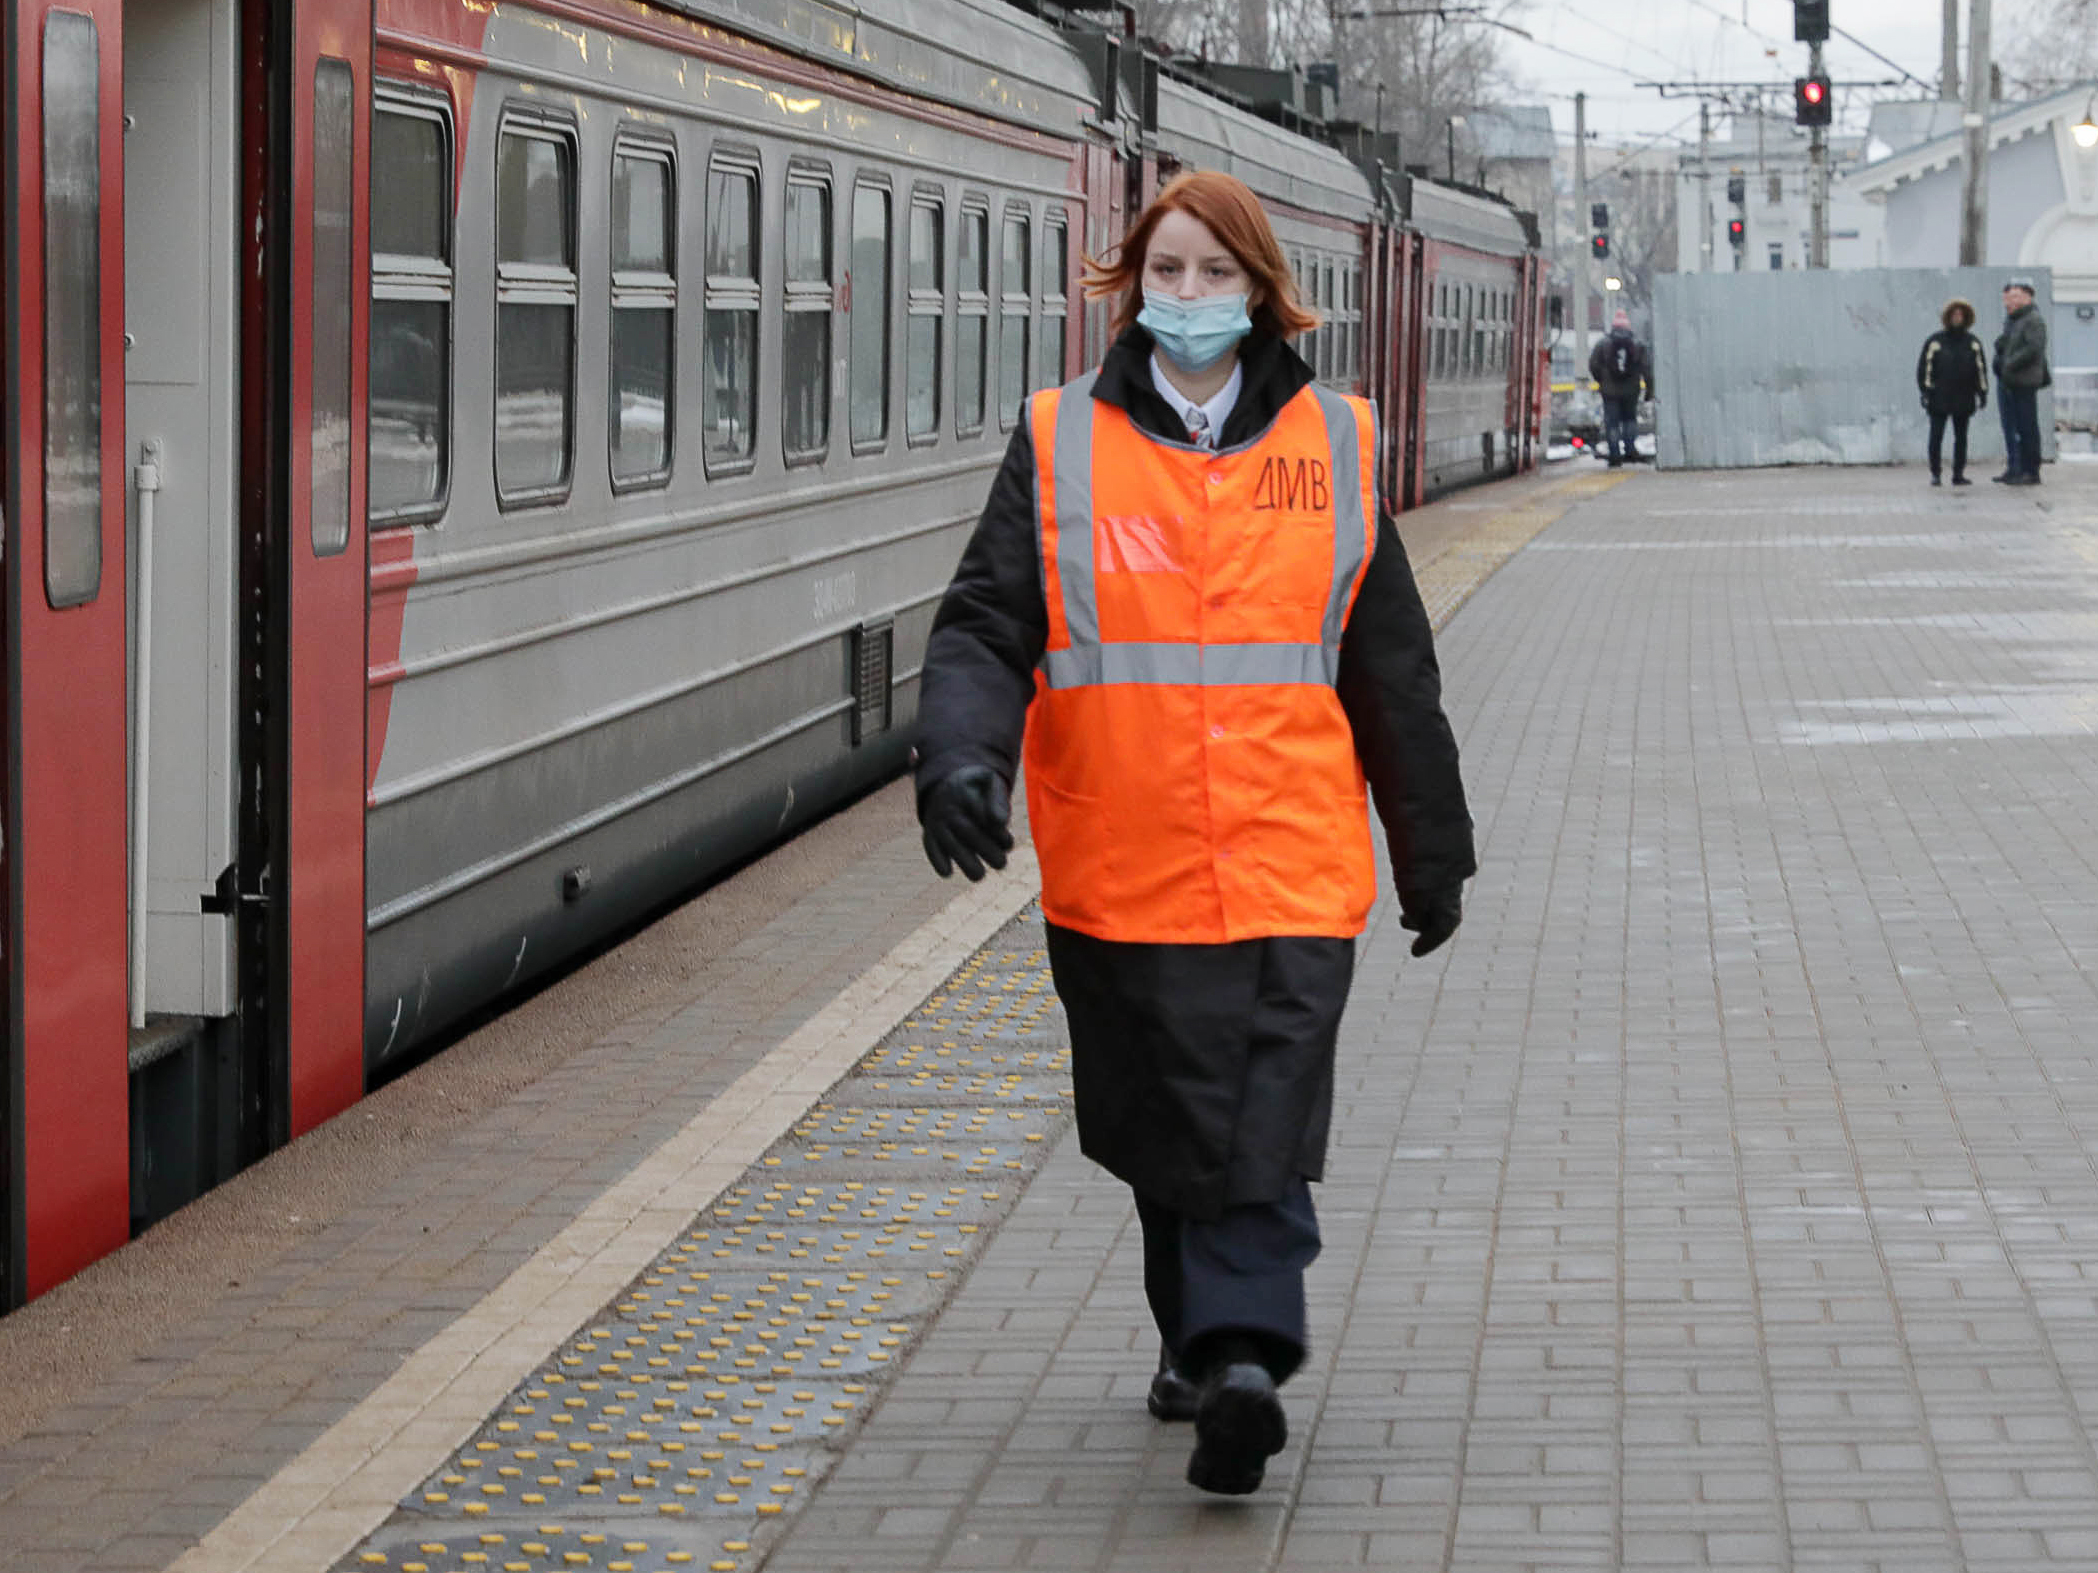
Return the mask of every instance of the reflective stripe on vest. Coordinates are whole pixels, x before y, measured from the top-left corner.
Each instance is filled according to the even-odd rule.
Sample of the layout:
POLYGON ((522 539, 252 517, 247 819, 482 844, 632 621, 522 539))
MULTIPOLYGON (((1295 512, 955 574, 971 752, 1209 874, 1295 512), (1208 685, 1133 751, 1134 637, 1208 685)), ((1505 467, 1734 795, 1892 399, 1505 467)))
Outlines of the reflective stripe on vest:
MULTIPOLYGON (((1356 413, 1348 398, 1311 384, 1327 429, 1333 508, 1333 566, 1320 643, 1219 644, 1102 642, 1096 580, 1093 484, 1095 402, 1091 396, 1095 378, 1091 373, 1058 390, 1052 461, 1057 580, 1067 645, 1046 651, 1041 667, 1050 689, 1117 684, 1240 686, 1251 684, 1335 684, 1338 675, 1340 646, 1355 581, 1365 563, 1370 539, 1362 481, 1361 436, 1356 413)), ((1263 435, 1217 454, 1220 459, 1258 447, 1263 435)), ((1038 551, 1042 546, 1040 487, 1036 493, 1038 551)), ((1150 437, 1165 446, 1193 450, 1193 446, 1150 437)))

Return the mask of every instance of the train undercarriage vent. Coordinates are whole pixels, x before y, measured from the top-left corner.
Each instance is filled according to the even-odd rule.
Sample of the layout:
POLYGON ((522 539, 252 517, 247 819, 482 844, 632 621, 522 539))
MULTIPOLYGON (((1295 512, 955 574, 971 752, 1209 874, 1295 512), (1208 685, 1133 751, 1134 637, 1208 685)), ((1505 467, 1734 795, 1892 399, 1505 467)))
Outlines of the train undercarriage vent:
POLYGON ((893 722, 893 686, 892 681, 894 628, 891 619, 860 624, 851 634, 853 702, 851 741, 855 747, 890 729, 893 722))

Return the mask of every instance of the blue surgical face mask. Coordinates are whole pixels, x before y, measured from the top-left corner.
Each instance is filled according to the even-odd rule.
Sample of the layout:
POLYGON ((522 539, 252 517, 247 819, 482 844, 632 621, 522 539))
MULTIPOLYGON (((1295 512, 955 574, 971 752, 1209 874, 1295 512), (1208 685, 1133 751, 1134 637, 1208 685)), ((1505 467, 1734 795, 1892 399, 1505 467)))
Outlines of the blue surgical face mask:
POLYGON ((1215 295, 1188 300, 1146 288, 1144 306, 1136 319, 1151 335, 1159 351, 1178 368, 1193 375, 1208 370, 1230 353, 1251 330, 1246 294, 1215 295))

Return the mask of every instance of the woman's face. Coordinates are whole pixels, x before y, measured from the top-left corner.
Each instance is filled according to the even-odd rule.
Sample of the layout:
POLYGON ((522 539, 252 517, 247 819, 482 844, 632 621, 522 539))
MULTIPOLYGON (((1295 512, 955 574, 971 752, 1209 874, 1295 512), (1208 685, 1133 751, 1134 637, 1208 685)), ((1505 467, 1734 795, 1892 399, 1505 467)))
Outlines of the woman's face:
MULTIPOLYGON (((1250 278, 1243 266, 1206 225, 1189 213, 1176 209, 1166 212, 1152 231, 1145 257, 1141 286, 1147 290, 1189 301, 1208 296, 1250 293, 1250 278)), ((1248 300, 1248 310, 1257 308, 1258 300, 1248 300)))

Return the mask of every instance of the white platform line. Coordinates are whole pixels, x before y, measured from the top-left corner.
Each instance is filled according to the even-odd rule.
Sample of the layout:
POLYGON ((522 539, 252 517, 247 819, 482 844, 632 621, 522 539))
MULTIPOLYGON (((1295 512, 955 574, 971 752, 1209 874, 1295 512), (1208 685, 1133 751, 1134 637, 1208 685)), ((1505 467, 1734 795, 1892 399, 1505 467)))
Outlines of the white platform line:
POLYGON ((169 1573, 323 1573, 384 1522, 407 1493, 468 1439, 505 1397, 801 1118, 811 1105, 1033 898, 1040 885, 1033 852, 1016 847, 1006 872, 960 893, 716 1097, 699 1114, 603 1193, 508 1278, 413 1354, 393 1376, 254 1492, 198 1544, 170 1565, 169 1573))

